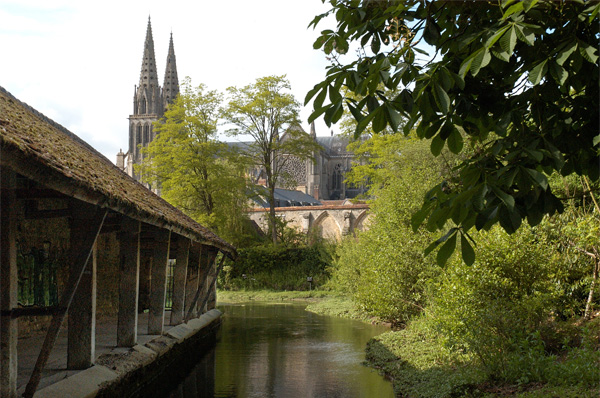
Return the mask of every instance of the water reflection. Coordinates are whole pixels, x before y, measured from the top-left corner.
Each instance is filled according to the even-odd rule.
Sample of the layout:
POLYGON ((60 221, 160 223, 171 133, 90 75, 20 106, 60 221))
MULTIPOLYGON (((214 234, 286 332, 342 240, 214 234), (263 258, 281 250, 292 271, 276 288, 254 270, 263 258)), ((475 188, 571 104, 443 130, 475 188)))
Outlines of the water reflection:
POLYGON ((168 398, 213 398, 215 389, 215 350, 214 347, 208 351, 196 365, 187 375, 184 380, 179 383, 175 389, 168 394, 168 398))
POLYGON ((364 358, 364 347, 369 338, 385 331, 385 328, 332 317, 321 316, 304 311, 304 304, 284 304, 280 305, 253 303, 251 304, 225 305, 218 306, 225 314, 219 341, 215 349, 207 354, 169 397, 175 398, 200 397, 278 397, 286 398, 303 397, 393 397, 392 386, 373 370, 361 365, 364 358))

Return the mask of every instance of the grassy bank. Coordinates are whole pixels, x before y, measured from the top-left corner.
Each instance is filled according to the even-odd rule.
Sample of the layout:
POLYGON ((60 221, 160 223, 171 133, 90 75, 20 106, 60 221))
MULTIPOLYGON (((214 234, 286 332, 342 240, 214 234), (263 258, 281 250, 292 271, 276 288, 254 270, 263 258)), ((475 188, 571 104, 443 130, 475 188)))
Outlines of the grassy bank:
POLYGON ((318 290, 306 291, 282 291, 260 290, 248 290, 238 291, 218 290, 218 301, 224 303, 239 303, 251 301, 273 302, 290 300, 293 301, 306 301, 307 305, 306 310, 317 314, 333 316, 349 319, 357 320, 372 324, 377 323, 383 323, 378 319, 373 317, 358 309, 351 299, 336 292, 318 290))
POLYGON ((270 302, 283 301, 289 300, 294 301, 305 301, 308 303, 306 310, 317 314, 333 316, 349 319, 357 320, 372 324, 377 323, 383 323, 377 318, 373 317, 358 309, 351 299, 336 292, 318 290, 306 291, 286 291, 252 290, 236 291, 218 290, 218 301, 224 303, 238 303, 252 301, 270 302))
POLYGON ((217 294, 218 302, 227 303, 238 303, 252 301, 283 301, 287 300, 304 301, 313 301, 322 300, 333 296, 334 293, 327 291, 311 290, 313 291, 282 291, 260 290, 243 290, 237 291, 219 290, 217 294))
POLYGON ((333 316, 349 319, 357 320, 373 324, 382 324, 381 320, 366 313, 357 308, 353 301, 347 297, 339 295, 331 295, 321 300, 311 303, 307 306, 306 310, 317 314, 333 316))
POLYGON ((479 364, 476 358, 456 353, 450 353, 442 347, 439 337, 434 335, 427 326, 416 320, 407 329, 385 333, 374 338, 368 343, 366 351, 367 364, 380 370, 393 381, 395 396, 420 398, 469 397, 480 397, 485 398, 502 397, 543 398, 549 397, 572 398, 595 398, 599 396, 598 385, 592 387, 588 384, 572 385, 573 376, 568 373, 580 372, 581 381, 584 379, 584 368, 593 367, 597 370, 598 362, 589 362, 589 358, 576 355, 559 359, 553 364, 540 364, 540 366, 555 367, 557 378, 554 384, 524 381, 518 384, 503 383, 490 377, 479 364))

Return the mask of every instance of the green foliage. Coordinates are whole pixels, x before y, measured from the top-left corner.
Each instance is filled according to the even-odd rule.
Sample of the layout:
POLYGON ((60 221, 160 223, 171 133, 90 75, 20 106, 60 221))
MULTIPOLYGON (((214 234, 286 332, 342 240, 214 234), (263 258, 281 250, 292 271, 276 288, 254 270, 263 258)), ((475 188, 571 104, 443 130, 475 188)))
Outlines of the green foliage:
POLYGON ((269 226, 273 243, 277 243, 277 228, 274 208, 275 204, 274 195, 274 190, 285 169, 285 164, 292 156, 303 159, 309 158, 314 151, 319 149, 318 144, 294 125, 298 123, 299 104, 289 92, 291 87, 284 75, 258 78, 256 82, 242 88, 232 87, 228 88, 229 101, 224 110, 224 118, 234 126, 226 132, 233 136, 249 135, 255 141, 242 153, 248 163, 263 168, 265 172, 268 191, 268 202, 270 206, 269 219, 269 226))
POLYGON ((338 249, 339 258, 335 263, 331 284, 336 288, 350 293, 357 304, 364 310, 387 321, 397 324, 403 323, 422 310, 425 300, 424 292, 426 281, 438 273, 439 269, 430 258, 423 258, 423 249, 431 238, 430 234, 422 228, 416 235, 411 229, 410 216, 420 204, 419 196, 443 168, 443 164, 429 154, 427 146, 423 142, 396 135, 375 135, 357 146, 354 153, 367 156, 368 163, 355 165, 347 179, 352 182, 369 181, 370 187, 369 194, 377 198, 371 202, 372 219, 369 223, 369 230, 359 234, 357 238, 347 238, 338 249))
POLYGON ((334 292, 321 290, 297 291, 284 291, 262 290, 244 290, 240 291, 226 290, 218 290, 218 302, 235 303, 241 303, 253 301, 283 301, 287 300, 302 301, 309 301, 327 299, 334 294, 334 292))
POLYGON ((306 311, 308 311, 322 315, 334 316, 349 319, 357 320, 372 324, 377 323, 381 323, 379 319, 374 317, 359 309, 353 301, 346 296, 343 296, 338 293, 332 292, 336 295, 330 295, 323 299, 310 304, 306 307, 306 311))
POLYGON ((524 227, 510 236, 497 227, 477 237, 479 254, 477 261, 470 267, 458 261, 450 261, 447 271, 433 287, 432 300, 427 312, 446 347, 452 351, 462 351, 476 355, 490 376, 495 379, 513 383, 548 382, 556 384, 576 384, 580 381, 590 386, 599 381, 597 370, 594 366, 581 366, 582 362, 592 359, 597 362, 600 358, 600 353, 593 348, 583 348, 579 346, 576 328, 561 326, 557 316, 564 312, 563 304, 569 301, 567 286, 574 284, 573 278, 577 273, 570 269, 554 248, 552 239, 539 228, 524 227), (569 360, 557 361, 557 353, 564 353, 569 360), (580 372, 579 377, 573 378, 570 372, 580 372))
POLYGON ((408 328, 399 331, 385 333, 369 341, 366 351, 366 358, 369 365, 379 369, 392 379, 396 396, 404 396, 426 398, 480 396, 481 394, 470 394, 476 390, 476 385, 485 381, 485 373, 466 355, 454 352, 448 353, 440 343, 439 335, 432 331, 425 319, 420 318, 412 321, 408 328))
MULTIPOLYGON (((582 348, 574 349, 558 361, 554 357, 553 361, 538 357, 539 365, 549 366, 544 371, 548 378, 548 383, 528 382, 523 376, 520 383, 507 383, 490 378, 473 355, 458 351, 448 351, 443 345, 443 337, 432 329, 431 320, 425 316, 411 321, 407 328, 399 331, 385 333, 373 339, 368 343, 366 352, 367 364, 380 370, 393 381, 396 396, 406 396, 418 398, 490 397, 510 396, 528 398, 565 397, 576 398, 592 398, 597 396, 598 374, 597 370, 598 358, 599 318, 589 323, 589 329, 583 335, 582 348)), ((515 369, 532 360, 525 355, 521 357, 516 356, 512 359, 523 363, 514 363, 515 369)))
POLYGON ((161 190, 162 197, 202 224, 214 229, 223 237, 237 243, 245 240, 249 233, 244 213, 247 199, 245 193, 246 184, 244 173, 248 165, 241 158, 231 151, 228 145, 217 140, 217 125, 219 118, 222 95, 215 91, 209 91, 203 83, 193 88, 190 78, 186 78, 182 84, 180 93, 166 112, 162 120, 153 124, 157 136, 142 152, 144 156, 141 166, 135 171, 140 173, 142 180, 161 190))
POLYGON ((320 243, 309 246, 288 247, 283 245, 277 245, 267 244, 238 250, 239 257, 235 264, 226 270, 220 278, 220 288, 236 290, 242 289, 249 290, 263 289, 278 290, 307 290, 311 288, 321 287, 329 278, 327 269, 330 265, 332 257, 332 249, 325 243, 320 243), (307 277, 313 277, 312 286, 307 281, 307 277))
MULTIPOLYGON (((450 230, 432 246, 430 250, 443 243, 439 260, 446 260, 460 240, 465 248, 469 231, 487 229, 498 223, 509 233, 515 232, 526 218, 530 225, 537 225, 545 215, 563 211, 563 205, 548 183, 548 176, 555 171, 563 175, 577 174, 587 176, 593 185, 600 179, 598 166, 600 146, 598 96, 598 3, 578 1, 557 2, 548 0, 483 2, 465 1, 444 2, 413 0, 398 2, 362 0, 327 0, 332 8, 327 13, 316 16, 309 26, 317 26, 324 17, 335 14, 337 28, 323 30, 313 46, 322 49, 331 61, 325 78, 307 94, 305 104, 312 100, 314 109, 309 121, 323 115, 327 124, 336 123, 342 116, 345 103, 356 120, 355 136, 360 135, 370 124, 376 133, 388 127, 407 134, 414 129, 420 138, 431 140, 431 152, 437 156, 446 145, 451 152, 466 154, 453 179, 434 182, 413 222, 415 229, 424 222, 430 230, 450 230), (345 56, 352 42, 359 46, 356 57, 345 56), (434 49, 430 57, 418 46, 424 42, 434 49)), ((468 249, 462 253, 465 261, 472 262, 473 254, 468 249)))
POLYGON ((556 313, 563 319, 584 315, 586 319, 600 307, 598 303, 599 286, 597 280, 600 257, 600 213, 580 213, 575 207, 569 207, 561 217, 553 217, 543 221, 540 225, 540 229, 548 238, 549 244, 558 251, 563 266, 557 270, 556 278, 561 281, 560 288, 563 294, 560 296, 561 304, 556 313))

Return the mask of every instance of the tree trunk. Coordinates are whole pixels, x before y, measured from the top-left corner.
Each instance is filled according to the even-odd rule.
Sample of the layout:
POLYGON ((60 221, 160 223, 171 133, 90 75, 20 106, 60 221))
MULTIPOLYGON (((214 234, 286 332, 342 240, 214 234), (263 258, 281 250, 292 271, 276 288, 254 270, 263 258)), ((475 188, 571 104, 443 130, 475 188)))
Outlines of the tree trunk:
POLYGON ((591 313, 590 315, 591 305, 593 301, 593 296, 595 288, 597 281, 598 273, 600 265, 600 260, 597 255, 594 258, 594 264, 593 277, 588 297, 586 303, 584 314, 584 319, 590 319, 591 313))
POLYGON ((269 187, 269 219, 271 234, 271 238, 274 245, 278 244, 277 243, 276 217, 275 210, 274 185, 269 187))

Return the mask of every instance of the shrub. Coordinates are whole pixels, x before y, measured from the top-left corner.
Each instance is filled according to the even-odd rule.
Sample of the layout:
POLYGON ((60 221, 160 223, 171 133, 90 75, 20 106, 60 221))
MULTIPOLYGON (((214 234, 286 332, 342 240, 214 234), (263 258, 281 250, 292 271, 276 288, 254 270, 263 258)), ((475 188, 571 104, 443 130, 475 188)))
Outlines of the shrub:
POLYGON ((466 266, 457 258, 451 260, 446 271, 432 287, 432 300, 427 312, 434 326, 443 338, 444 345, 450 350, 468 352, 477 356, 492 379, 521 383, 539 382, 572 383, 576 380, 597 381, 597 368, 580 366, 585 360, 600 359, 598 352, 584 347, 576 348, 571 328, 562 328, 555 316, 560 313, 565 293, 562 268, 566 265, 541 230, 524 226, 510 236, 497 227, 477 236, 478 248, 477 259, 473 267, 466 266), (570 370, 582 373, 576 378, 566 377, 570 370), (556 353, 564 355, 563 362, 557 360, 556 353))
POLYGON ((312 287, 322 286, 328 280, 329 276, 327 269, 330 265, 333 251, 327 242, 318 242, 310 246, 290 247, 283 245, 266 244, 239 250, 239 258, 237 262, 225 268, 219 278, 219 288, 237 290, 243 289, 300 290, 307 290, 312 287), (313 277, 312 285, 307 282, 307 277, 313 277))
POLYGON ((412 317, 422 311, 426 301, 425 292, 426 282, 440 271, 431 259, 423 259, 422 249, 427 243, 427 239, 422 235, 413 234, 408 226, 399 226, 395 229, 387 230, 377 227, 360 235, 359 240, 349 239, 343 242, 338 251, 339 259, 336 261, 331 284, 341 291, 350 293, 357 305, 363 310, 397 326, 404 324, 412 317))

